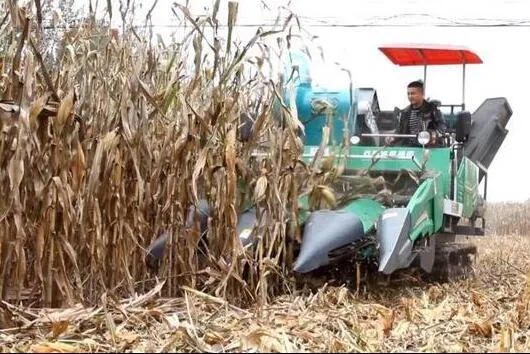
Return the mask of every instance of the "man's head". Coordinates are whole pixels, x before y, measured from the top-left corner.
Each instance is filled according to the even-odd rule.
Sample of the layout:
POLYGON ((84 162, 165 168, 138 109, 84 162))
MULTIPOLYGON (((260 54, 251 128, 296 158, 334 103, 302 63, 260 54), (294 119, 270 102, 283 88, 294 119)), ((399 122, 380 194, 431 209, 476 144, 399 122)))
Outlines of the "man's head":
POLYGON ((414 81, 410 83, 409 83, 407 87, 407 93, 408 99, 412 106, 413 106, 417 107, 421 105, 424 99, 424 87, 423 82, 419 81, 414 81))

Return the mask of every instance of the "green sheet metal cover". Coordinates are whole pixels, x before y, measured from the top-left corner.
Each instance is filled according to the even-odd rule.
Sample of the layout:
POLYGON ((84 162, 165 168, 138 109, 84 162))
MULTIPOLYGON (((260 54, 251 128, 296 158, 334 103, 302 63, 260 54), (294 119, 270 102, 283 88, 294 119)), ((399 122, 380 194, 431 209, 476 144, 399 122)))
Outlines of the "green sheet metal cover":
MULTIPOLYGON (((421 164, 424 159, 424 155, 425 149, 412 147, 392 147, 381 150, 381 147, 356 146, 352 146, 347 151, 338 147, 328 147, 323 156, 335 156, 335 164, 338 164, 341 158, 345 158, 345 164, 346 174, 356 173, 353 171, 363 170, 369 168, 373 171, 398 171, 403 170, 420 171, 420 169, 412 160, 412 155, 421 164), (392 159, 393 157, 402 158, 408 159, 392 159), (382 157, 378 161, 376 157, 382 157)), ((451 153, 450 148, 433 148, 427 149, 429 155, 428 160, 425 166, 427 170, 435 171, 441 173, 441 180, 442 188, 439 192, 444 195, 448 195, 450 184, 450 160, 451 153)), ((303 159, 305 163, 310 163, 313 159, 318 149, 318 146, 306 146, 304 149, 303 159)))
POLYGON ((466 157, 464 157, 458 169, 457 176, 457 201, 463 204, 463 211, 462 213, 464 217, 470 217, 474 212, 478 199, 478 177, 479 171, 478 166, 466 157))
POLYGON ((360 198, 353 201, 343 208, 342 210, 352 213, 356 214, 361 220, 365 233, 369 232, 374 226, 379 217, 385 208, 378 202, 372 199, 368 198, 360 198))

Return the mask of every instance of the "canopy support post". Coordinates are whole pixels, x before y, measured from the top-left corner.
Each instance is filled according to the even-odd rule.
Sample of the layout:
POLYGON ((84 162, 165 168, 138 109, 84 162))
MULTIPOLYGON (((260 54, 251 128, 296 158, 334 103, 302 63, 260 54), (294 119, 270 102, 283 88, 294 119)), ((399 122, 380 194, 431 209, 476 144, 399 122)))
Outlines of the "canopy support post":
POLYGON ((465 110, 465 90, 466 72, 466 65, 464 61, 463 68, 463 72, 462 93, 462 110, 465 110))
POLYGON ((424 76, 423 80, 424 84, 424 93, 426 89, 426 84, 427 70, 427 66, 425 63, 424 68, 424 76))
POLYGON ((426 86, 427 68, 427 60, 425 57, 422 49, 418 49, 418 52, 422 59, 423 59, 424 67, 424 79, 423 77, 424 95, 426 91, 426 86))

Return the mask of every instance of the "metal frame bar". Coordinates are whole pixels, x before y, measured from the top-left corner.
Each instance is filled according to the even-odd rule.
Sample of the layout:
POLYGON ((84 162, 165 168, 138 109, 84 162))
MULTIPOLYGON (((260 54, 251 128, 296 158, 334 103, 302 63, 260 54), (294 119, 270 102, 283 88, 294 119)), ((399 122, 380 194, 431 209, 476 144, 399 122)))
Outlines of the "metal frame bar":
POLYGON ((486 172, 484 176, 484 201, 488 200, 487 199, 487 187, 488 173, 486 172))
MULTIPOLYGON (((414 155, 410 156, 383 156, 377 157, 379 152, 372 155, 356 154, 352 154, 340 155, 337 157, 341 158, 345 157, 348 159, 368 159, 374 162, 377 160, 396 160, 411 161, 420 169, 422 169, 422 165, 418 161, 414 155)), ((250 155, 253 157, 266 157, 271 155, 268 153, 254 152, 250 155)), ((310 154, 302 154, 302 157, 313 157, 316 155, 310 154)), ((332 154, 323 154, 322 158, 323 157, 328 157, 332 154)))
POLYGON ((465 89, 466 71, 466 66, 465 61, 463 65, 462 80, 462 110, 465 110, 465 89))
POLYGON ((466 68, 466 61, 465 56, 463 51, 460 51, 461 56, 463 64, 462 65, 462 110, 465 110, 465 86, 466 68))
MULTIPOLYGON (((398 156, 376 156, 380 153, 376 153, 372 156, 368 155, 352 154, 343 155, 339 155, 340 158, 346 157, 348 159, 370 159, 373 163, 377 160, 395 160, 412 161, 417 167, 421 169, 422 165, 418 161, 414 155, 408 157, 398 156)), ((312 157, 315 155, 309 154, 303 154, 302 157, 312 157)), ((329 154, 324 154, 323 157, 332 156, 329 154)))
POLYGON ((453 179, 453 197, 454 201, 458 201, 458 151, 458 147, 456 144, 453 149, 454 154, 453 159, 454 172, 453 179))
POLYGON ((487 199, 487 185, 488 173, 488 169, 483 165, 480 162, 476 161, 476 164, 479 168, 481 170, 484 172, 484 201, 488 200, 487 199))
POLYGON ((427 69, 427 64, 423 51, 424 50, 418 49, 418 52, 423 60, 424 64, 424 77, 423 81, 424 87, 424 95, 426 91, 426 89, 427 69))
POLYGON ((362 133, 361 136, 364 137, 397 137, 410 138, 414 138, 418 136, 415 134, 404 134, 386 133, 362 133))

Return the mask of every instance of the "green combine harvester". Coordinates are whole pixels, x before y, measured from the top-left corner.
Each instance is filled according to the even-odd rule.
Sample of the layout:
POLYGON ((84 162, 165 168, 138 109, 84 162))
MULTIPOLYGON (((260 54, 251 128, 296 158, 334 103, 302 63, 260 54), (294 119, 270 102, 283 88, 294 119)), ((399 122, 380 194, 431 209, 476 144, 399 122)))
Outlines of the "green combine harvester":
MULTIPOLYGON (((472 114, 465 108, 465 65, 483 63, 477 54, 466 48, 450 46, 418 45, 398 45, 378 48, 395 64, 401 66, 424 65, 424 83, 428 65, 463 65, 462 103, 456 104, 444 104, 434 100, 443 114, 448 129, 441 137, 435 138, 432 131, 422 131, 416 136, 394 134, 400 118, 400 110, 380 111, 376 90, 372 88, 355 88, 333 91, 313 86, 310 79, 310 60, 302 52, 293 52, 285 73, 290 73, 295 65, 298 73, 295 82, 297 112, 304 127, 304 133, 301 137, 305 145, 302 160, 309 165, 320 150, 321 159, 332 159, 332 166, 340 166, 342 172, 331 187, 337 201, 333 208, 313 208, 307 195, 300 196, 298 218, 302 228, 302 242, 297 250, 293 271, 302 277, 314 271, 336 267, 344 262, 376 264, 380 273, 389 275, 398 270, 417 265, 426 272, 448 280, 465 276, 472 268, 472 255, 476 253, 475 245, 456 242, 456 235, 484 235, 485 227, 484 211, 487 194, 487 181, 488 169, 507 134, 506 126, 513 112, 505 98, 487 98, 472 114), (388 136, 417 139, 416 146, 387 146, 384 139, 388 136), (324 127, 330 127, 329 143, 321 149, 324 127), (360 190, 361 181, 368 181, 360 190)), ((240 214, 238 226, 242 243, 249 246, 254 240, 252 229, 256 220, 255 210, 251 207, 240 214)), ((163 235, 148 248, 147 264, 152 267, 162 258, 168 235, 163 235)), ((206 221, 211 208, 202 200, 199 206, 191 209, 189 223, 197 211, 201 219, 201 231, 206 234, 206 221)), ((289 96, 283 98, 289 106, 289 96)), ((251 129, 251 121, 247 121, 247 128, 251 129)))

